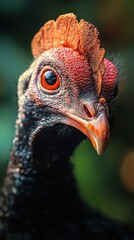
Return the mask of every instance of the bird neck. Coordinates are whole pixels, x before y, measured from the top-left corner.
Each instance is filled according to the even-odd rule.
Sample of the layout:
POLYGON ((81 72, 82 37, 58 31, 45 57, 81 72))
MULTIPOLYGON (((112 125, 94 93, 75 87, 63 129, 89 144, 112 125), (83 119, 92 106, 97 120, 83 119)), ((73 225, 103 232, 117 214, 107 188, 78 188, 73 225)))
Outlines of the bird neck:
MULTIPOLYGON (((13 188, 16 188, 16 192, 20 193, 23 189, 23 196, 31 193, 31 195, 36 197, 37 201, 37 194, 41 198, 46 198, 46 192, 52 192, 48 195, 49 199, 54 194, 51 188, 57 187, 60 181, 63 185, 67 191, 66 184, 67 186, 71 180, 71 188, 74 178, 72 172, 72 165, 69 160, 69 158, 73 152, 74 146, 70 146, 69 141, 70 137, 66 137, 64 136, 60 138, 57 134, 57 129, 48 130, 44 129, 44 131, 35 138, 31 145, 31 131, 26 125, 22 127, 18 125, 17 128, 16 135, 15 135, 13 148, 11 154, 11 159, 9 165, 8 171, 13 180, 13 188), (19 179, 20 183, 21 184, 17 184, 19 179)), ((62 192, 63 190, 61 185, 62 192)))
POLYGON ((26 121, 22 122, 18 118, 16 128, 16 134, 14 140, 13 148, 11 154, 11 159, 9 163, 7 179, 5 185, 4 190, 8 191, 8 200, 7 206, 9 214, 8 221, 8 225, 17 228, 24 226, 24 230, 29 225, 32 229, 37 220, 40 222, 43 217, 47 215, 47 221, 57 214, 67 211, 68 213, 67 205, 73 208, 76 203, 75 199, 77 199, 77 191, 72 171, 72 167, 69 161, 69 158, 74 150, 75 146, 79 143, 79 136, 77 139, 75 133, 70 136, 69 135, 65 136, 63 135, 59 137, 59 133, 57 133, 57 128, 42 131, 32 142, 32 134, 33 129, 29 127, 29 122, 26 121), (36 220, 33 216, 37 216, 36 220), (34 218, 34 224, 32 218, 34 218))

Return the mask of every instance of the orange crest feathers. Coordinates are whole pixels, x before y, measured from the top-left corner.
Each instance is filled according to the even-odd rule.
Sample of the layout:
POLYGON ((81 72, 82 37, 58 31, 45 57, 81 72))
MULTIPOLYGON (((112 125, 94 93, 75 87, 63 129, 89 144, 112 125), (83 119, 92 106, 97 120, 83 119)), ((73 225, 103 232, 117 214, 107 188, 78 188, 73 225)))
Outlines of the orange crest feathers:
POLYGON ((43 27, 42 26, 38 33, 36 33, 32 41, 32 53, 34 58, 36 58, 42 53, 46 50, 53 48, 55 48, 66 47, 71 48, 77 51, 87 59, 91 68, 93 73, 93 77, 95 81, 95 83, 97 90, 99 95, 101 90, 102 77, 104 70, 104 66, 103 59, 105 51, 104 49, 100 47, 100 42, 98 38, 98 32, 94 25, 85 21, 82 18, 79 23, 78 23, 77 19, 75 15, 71 13, 68 14, 60 15, 55 22, 53 19, 45 23, 43 27))

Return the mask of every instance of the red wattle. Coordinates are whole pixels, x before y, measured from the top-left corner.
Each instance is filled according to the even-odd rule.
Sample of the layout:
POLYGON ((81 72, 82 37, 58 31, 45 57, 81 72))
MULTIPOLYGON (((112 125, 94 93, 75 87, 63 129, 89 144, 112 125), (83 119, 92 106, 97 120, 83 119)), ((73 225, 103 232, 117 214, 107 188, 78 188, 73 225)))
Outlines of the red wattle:
POLYGON ((112 62, 105 58, 104 59, 104 73, 102 79, 102 85, 101 96, 105 97, 106 101, 110 101, 113 95, 114 90, 117 83, 117 81, 118 71, 116 67, 112 62))

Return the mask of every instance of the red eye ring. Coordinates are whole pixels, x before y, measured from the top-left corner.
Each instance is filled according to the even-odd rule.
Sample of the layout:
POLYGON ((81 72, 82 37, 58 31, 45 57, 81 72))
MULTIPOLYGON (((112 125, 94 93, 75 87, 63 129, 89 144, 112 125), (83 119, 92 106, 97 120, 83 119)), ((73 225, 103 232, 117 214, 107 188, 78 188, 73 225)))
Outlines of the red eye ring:
POLYGON ((60 79, 56 72, 52 69, 50 68, 46 68, 48 69, 45 69, 41 75, 41 83, 42 87, 46 89, 47 90, 57 90, 59 88, 60 84, 60 79))

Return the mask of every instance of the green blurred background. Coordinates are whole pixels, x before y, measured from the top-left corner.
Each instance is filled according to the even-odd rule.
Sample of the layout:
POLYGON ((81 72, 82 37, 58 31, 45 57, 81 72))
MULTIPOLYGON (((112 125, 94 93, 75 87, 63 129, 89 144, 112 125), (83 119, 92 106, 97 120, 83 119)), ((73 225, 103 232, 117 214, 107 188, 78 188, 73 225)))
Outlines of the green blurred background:
POLYGON ((14 133, 14 126, 17 113, 17 99, 16 90, 18 77, 29 66, 32 61, 32 57, 31 53, 30 44, 32 37, 45 22, 50 19, 56 19, 61 13, 73 12, 78 16, 78 20, 82 18, 91 22, 99 29, 102 46, 106 49, 107 56, 113 54, 116 56, 120 53, 121 58, 123 58, 125 63, 123 70, 122 79, 127 79, 121 82, 120 87, 120 96, 114 104, 114 116, 112 117, 111 136, 108 147, 103 156, 97 156, 89 141, 84 141, 76 151, 73 158, 75 169, 75 173, 78 180, 78 186, 82 195, 89 204, 103 212, 105 214, 114 218, 128 222, 134 226, 134 126, 134 56, 134 0, 82 0, 70 0, 66 1, 60 0, 7 0, 0 0, 0 21, 1 25, 0 34, 0 184, 2 184, 9 157, 9 152, 12 146, 12 141, 14 133))

